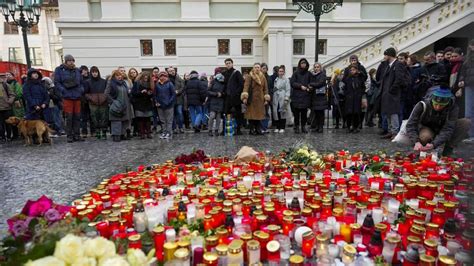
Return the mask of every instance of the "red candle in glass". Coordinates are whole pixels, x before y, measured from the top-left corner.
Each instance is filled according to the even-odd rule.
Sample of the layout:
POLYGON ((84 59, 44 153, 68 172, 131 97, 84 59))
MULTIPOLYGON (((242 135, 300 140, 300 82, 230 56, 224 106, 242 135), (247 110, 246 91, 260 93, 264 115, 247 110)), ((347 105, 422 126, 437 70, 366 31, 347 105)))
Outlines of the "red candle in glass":
POLYGON ((166 240, 165 232, 164 227, 160 226, 153 230, 153 234, 154 242, 156 253, 156 257, 159 262, 163 262, 164 261, 163 246, 166 240))
POLYGON ((293 221, 293 217, 291 216, 285 216, 283 219, 283 224, 282 228, 283 230, 283 234, 289 236, 291 231, 293 230, 294 226, 293 221))
POLYGON ((435 208, 432 213, 431 222, 438 225, 440 227, 444 225, 445 221, 445 213, 444 209, 439 208, 435 208))
POLYGON ((278 241, 273 240, 269 242, 268 242, 266 247, 267 251, 267 258, 269 263, 274 263, 279 264, 280 262, 280 245, 278 241))
POLYGON ((438 243, 436 240, 432 239, 428 239, 424 241, 425 253, 428 255, 435 257, 435 258, 438 257, 438 243))
POLYGON ((105 238, 109 238, 110 237, 109 232, 109 227, 107 222, 103 221, 96 224, 96 229, 100 236, 101 236, 105 238))
POLYGON ((142 247, 141 236, 139 234, 136 234, 129 236, 128 239, 129 242, 128 247, 130 249, 141 249, 142 247))
POLYGON ((303 234, 302 245, 302 252, 303 256, 307 258, 311 258, 313 255, 313 251, 315 239, 314 233, 312 231, 306 232, 308 233, 303 234))
POLYGON ((178 213, 177 208, 173 206, 172 206, 168 208, 167 215, 168 215, 167 218, 168 223, 170 223, 173 219, 177 219, 178 213))

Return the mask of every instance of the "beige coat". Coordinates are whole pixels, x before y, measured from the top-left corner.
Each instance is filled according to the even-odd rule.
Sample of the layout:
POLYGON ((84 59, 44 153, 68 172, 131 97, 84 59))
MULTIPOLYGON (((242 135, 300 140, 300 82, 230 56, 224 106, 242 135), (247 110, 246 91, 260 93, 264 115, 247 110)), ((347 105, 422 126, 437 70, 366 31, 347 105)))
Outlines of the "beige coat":
POLYGON ((258 75, 252 70, 246 79, 244 84, 244 88, 241 96, 241 100, 247 99, 248 103, 247 106, 247 110, 245 113, 245 118, 249 120, 263 120, 265 117, 265 101, 268 102, 270 101, 270 95, 268 94, 268 90, 267 81, 265 77, 261 71, 258 75), (250 93, 252 96, 252 98, 248 100, 250 93), (248 91, 251 90, 251 93, 248 91))

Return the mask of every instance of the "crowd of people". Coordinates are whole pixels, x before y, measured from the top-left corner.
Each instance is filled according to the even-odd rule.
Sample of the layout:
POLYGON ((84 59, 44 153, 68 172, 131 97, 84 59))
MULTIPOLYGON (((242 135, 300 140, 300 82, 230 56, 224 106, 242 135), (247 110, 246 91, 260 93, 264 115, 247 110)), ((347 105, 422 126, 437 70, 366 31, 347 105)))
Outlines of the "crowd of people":
POLYGON ((223 66, 216 67, 212 76, 192 70, 181 77, 173 66, 162 69, 156 67, 150 72, 119 67, 104 78, 98 67, 76 66, 73 55, 65 55, 63 64, 57 67, 51 77, 43 77, 38 70, 30 69, 20 84, 12 73, 6 73, 0 93, 0 139, 2 143, 19 138, 18 130, 4 122, 8 117, 14 116, 31 120, 44 119, 55 132, 53 136, 66 135, 68 142, 83 141, 88 136, 106 140, 108 132, 114 141, 128 140, 135 136, 142 139, 153 138, 153 133, 161 133, 160 138, 167 139, 188 129, 198 133, 206 129, 210 136, 224 135, 226 120, 232 119, 233 135, 241 135, 244 128, 248 128, 251 135, 268 134, 272 128, 275 133, 284 133, 287 125, 293 125, 294 133, 323 132, 327 110, 332 110, 333 123, 336 129, 343 128, 349 133, 358 133, 363 126, 372 127, 379 125, 382 138, 392 140, 398 133, 404 120, 409 120, 406 127, 417 149, 433 148, 431 144, 441 145, 435 136, 444 135, 442 145, 456 134, 458 140, 453 145, 466 138, 472 142, 474 135, 472 127, 468 133, 470 120, 463 120, 464 136, 458 132, 453 133, 457 120, 450 124, 452 119, 474 116, 474 40, 470 41, 466 56, 461 48, 448 47, 442 51, 429 52, 424 55, 422 63, 415 54, 399 53, 392 47, 384 51, 384 59, 377 68, 367 71, 355 55, 350 56, 350 65, 343 69, 337 69, 332 73, 327 73, 321 63, 310 64, 306 59, 302 58, 292 76, 288 78, 285 65, 273 67, 273 73, 269 73, 269 69, 266 63, 255 63, 249 73, 242 73, 236 69, 231 58, 226 59, 223 66), (423 139, 417 137, 421 128, 431 128, 429 134, 422 130, 423 139), (424 116, 415 122, 410 117, 415 115, 424 116), (435 123, 430 120, 435 118, 439 119, 435 123), (433 107, 427 110, 426 104, 433 107))

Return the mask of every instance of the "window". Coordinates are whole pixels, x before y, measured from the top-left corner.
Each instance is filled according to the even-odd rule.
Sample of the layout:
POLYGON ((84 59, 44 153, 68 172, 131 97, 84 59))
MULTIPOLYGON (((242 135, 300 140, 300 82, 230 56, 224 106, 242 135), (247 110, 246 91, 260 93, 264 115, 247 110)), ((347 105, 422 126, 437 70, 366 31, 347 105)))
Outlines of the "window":
POLYGON ((244 55, 252 55, 253 45, 253 39, 242 39, 241 42, 241 54, 244 55))
POLYGON ((11 62, 23 63, 22 58, 20 54, 21 53, 21 49, 19 48, 9 47, 9 59, 7 59, 11 62))
POLYGON ((38 25, 34 25, 30 28, 28 28, 28 34, 38 34, 39 32, 38 25))
POLYGON ((176 56, 176 40, 164 40, 165 56, 176 56))
POLYGON ((30 49, 30 55, 31 65, 35 66, 39 66, 43 65, 42 57, 42 53, 41 48, 37 47, 28 48, 30 49))
POLYGON ((323 39, 324 40, 318 40, 318 54, 325 55, 327 54, 327 40, 323 39))
POLYGON ((10 25, 9 23, 5 22, 4 23, 4 34, 18 34, 19 32, 18 26, 14 25, 10 25))
POLYGON ((230 40, 228 39, 218 39, 218 55, 229 55, 229 46, 230 40))
POLYGON ((293 55, 304 55, 305 53, 305 40, 303 39, 294 39, 293 42, 293 55))
POLYGON ((141 51, 141 55, 144 56, 152 56, 153 54, 152 40, 140 40, 141 51))

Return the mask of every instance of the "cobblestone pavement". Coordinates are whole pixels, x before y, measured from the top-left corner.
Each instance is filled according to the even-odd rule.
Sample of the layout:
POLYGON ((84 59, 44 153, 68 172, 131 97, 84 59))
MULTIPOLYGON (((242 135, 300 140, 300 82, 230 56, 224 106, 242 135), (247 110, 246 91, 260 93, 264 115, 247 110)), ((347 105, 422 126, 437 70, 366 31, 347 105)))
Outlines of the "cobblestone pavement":
MULTIPOLYGON (((205 131, 199 134, 189 133, 178 135, 172 140, 160 140, 156 134, 154 140, 145 140, 135 139, 114 144, 109 138, 106 142, 89 138, 85 142, 68 144, 64 137, 55 139, 53 145, 25 147, 19 141, 0 146, 0 178, 3 188, 0 198, 1 209, 0 214, 0 232, 6 232, 6 219, 15 213, 20 211, 27 199, 35 199, 44 194, 52 198, 59 203, 66 204, 79 197, 100 182, 102 178, 125 170, 126 166, 135 167, 141 164, 149 164, 163 161, 174 158, 181 153, 189 153, 195 148, 201 148, 211 155, 222 155, 233 156, 244 144, 260 150, 269 150, 273 152, 278 152, 299 142, 306 142, 320 152, 333 151, 341 149, 347 149, 351 151, 367 151, 384 150, 391 153, 397 151, 407 152, 410 147, 399 147, 385 140, 380 140, 376 129, 364 129, 360 134, 346 134, 344 129, 335 130, 330 128, 323 134, 314 133, 303 135, 295 135, 289 130, 284 134, 271 133, 265 136, 209 137, 205 131)), ((464 144, 456 151, 458 156, 466 158, 474 156, 473 145, 464 144)))

